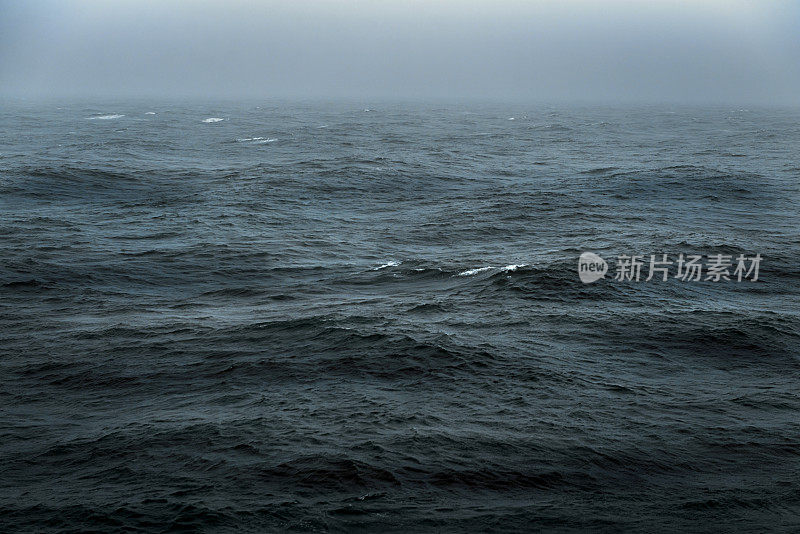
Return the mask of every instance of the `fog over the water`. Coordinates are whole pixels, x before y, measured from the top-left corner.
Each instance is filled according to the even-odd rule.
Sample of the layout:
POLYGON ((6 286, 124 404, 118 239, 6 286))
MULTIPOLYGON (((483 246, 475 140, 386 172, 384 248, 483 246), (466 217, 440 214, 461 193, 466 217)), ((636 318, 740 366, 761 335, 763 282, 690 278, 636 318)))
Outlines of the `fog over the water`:
POLYGON ((800 101, 800 1, 684 0, 635 1, 411 0, 210 1, 134 0, 47 0, 32 2, 0 0, 0 94, 8 96, 137 96, 371 98, 459 98, 636 102, 717 102, 795 105, 800 101))

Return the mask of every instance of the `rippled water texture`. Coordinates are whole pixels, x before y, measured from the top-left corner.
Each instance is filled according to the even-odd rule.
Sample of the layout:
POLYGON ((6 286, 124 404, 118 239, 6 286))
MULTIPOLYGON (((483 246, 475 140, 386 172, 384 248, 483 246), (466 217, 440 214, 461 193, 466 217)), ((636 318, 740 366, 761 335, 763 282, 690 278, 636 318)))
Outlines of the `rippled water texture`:
POLYGON ((113 530, 294 531, 642 531, 800 531, 800 422, 799 411, 800 111, 771 109, 641 107, 625 109, 458 105, 270 103, 222 104, 129 101, 97 103, 3 103, 0 118, 0 529, 12 531, 113 530), (621 254, 762 254, 759 282, 579 282, 577 257, 587 249, 609 259, 621 254))

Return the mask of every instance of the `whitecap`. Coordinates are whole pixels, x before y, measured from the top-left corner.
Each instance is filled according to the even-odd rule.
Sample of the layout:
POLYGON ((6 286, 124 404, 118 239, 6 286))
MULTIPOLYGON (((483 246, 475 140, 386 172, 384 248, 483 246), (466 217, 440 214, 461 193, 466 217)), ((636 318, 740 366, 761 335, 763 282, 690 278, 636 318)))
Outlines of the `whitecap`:
POLYGON ((490 266, 486 266, 486 267, 477 268, 463 271, 463 272, 458 273, 458 276, 469 276, 483 272, 493 269, 494 268, 490 266))
POLYGON ((509 117, 508 120, 510 121, 514 121, 515 119, 515 117, 509 117))
POLYGON ((226 120, 222 118, 212 117, 211 118, 207 118, 202 121, 204 123, 214 123, 226 120))
POLYGON ((400 265, 401 262, 393 260, 391 260, 386 263, 377 267, 375 267, 371 270, 379 270, 400 265))
POLYGON ((145 112, 145 115, 154 115, 157 113, 153 112, 145 112))
POLYGON ((515 271, 519 268, 527 266, 529 264, 511 264, 513 265, 508 265, 503 268, 502 271, 508 272, 515 271))
POLYGON ((108 120, 120 118, 126 116, 122 114, 109 114, 107 115, 95 116, 85 118, 88 120, 108 120))
POLYGON ((272 143, 278 140, 277 138, 257 137, 250 138, 237 138, 236 141, 239 142, 250 142, 256 144, 272 143))

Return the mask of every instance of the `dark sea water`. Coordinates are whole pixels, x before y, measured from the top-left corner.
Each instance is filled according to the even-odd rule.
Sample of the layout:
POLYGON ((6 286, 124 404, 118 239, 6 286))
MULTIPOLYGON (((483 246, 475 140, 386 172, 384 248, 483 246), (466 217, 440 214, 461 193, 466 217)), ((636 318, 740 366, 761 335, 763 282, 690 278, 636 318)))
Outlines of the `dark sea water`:
POLYGON ((4 102, 0 108, 0 526, 3 532, 118 531, 387 531, 798 532, 800 526, 800 110, 777 109, 336 103, 4 102), (615 281, 612 276, 584 286, 577 276, 578 255, 591 250, 610 261, 620 254, 762 255, 759 281, 615 281))

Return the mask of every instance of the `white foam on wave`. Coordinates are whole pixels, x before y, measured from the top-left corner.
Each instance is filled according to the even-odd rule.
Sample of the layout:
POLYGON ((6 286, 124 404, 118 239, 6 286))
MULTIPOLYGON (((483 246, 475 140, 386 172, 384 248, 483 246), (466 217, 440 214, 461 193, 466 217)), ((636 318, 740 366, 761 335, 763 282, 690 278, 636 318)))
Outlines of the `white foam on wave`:
POLYGON ((267 143, 273 143, 279 139, 276 137, 241 137, 235 140, 238 143, 251 143, 255 145, 263 145, 267 143))
POLYGON ((391 260, 386 263, 377 267, 375 267, 371 270, 379 270, 383 269, 400 265, 400 261, 391 260))
POLYGON ((224 118, 212 117, 208 118, 207 118, 202 121, 204 123, 213 123, 220 122, 225 120, 224 118))
POLYGON ((493 269, 493 267, 491 266, 488 266, 484 267, 466 270, 462 272, 458 273, 458 276, 469 276, 483 272, 493 269))
POLYGON ((250 138, 237 138, 236 141, 239 142, 250 142, 256 144, 261 144, 270 143, 274 142, 278 140, 277 138, 257 137, 250 138))
POLYGON ((529 264, 511 264, 504 267, 497 267, 489 266, 466 270, 459 273, 458 272, 458 276, 469 276, 488 271, 496 268, 499 272, 511 272, 515 271, 520 268, 527 266, 529 264))
POLYGON ((145 112, 145 115, 154 115, 157 113, 153 112, 145 112))
POLYGON ((106 115, 96 116, 85 118, 88 120, 108 120, 120 118, 126 116, 123 114, 110 114, 106 115))

